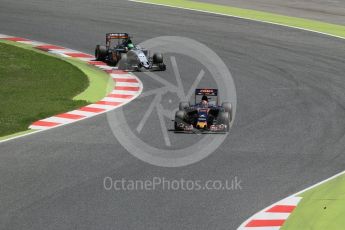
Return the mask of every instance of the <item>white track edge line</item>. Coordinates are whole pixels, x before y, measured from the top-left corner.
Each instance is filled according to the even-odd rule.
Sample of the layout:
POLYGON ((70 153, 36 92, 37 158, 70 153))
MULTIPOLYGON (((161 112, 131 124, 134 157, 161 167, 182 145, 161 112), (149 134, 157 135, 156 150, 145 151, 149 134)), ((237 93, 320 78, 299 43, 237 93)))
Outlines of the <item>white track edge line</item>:
MULTIPOLYGON (((332 176, 315 184, 304 189, 289 196, 285 198, 280 200, 269 206, 262 209, 251 216, 240 225, 237 229, 237 230, 244 229, 246 224, 255 217, 256 214, 261 212, 265 212, 265 210, 269 209, 283 201, 290 198, 296 197, 307 191, 312 189, 327 182, 340 176, 344 174, 345 174, 345 170, 332 176)), ((298 205, 297 203, 296 208, 298 205)))
MULTIPOLYGON (((335 35, 327 33, 314 30, 308 29, 301 27, 297 27, 284 24, 278 23, 262 20, 254 19, 246 17, 236 16, 237 15, 219 13, 210 11, 202 10, 195 9, 191 8, 176 6, 165 4, 158 3, 154 3, 137 0, 129 0, 127 1, 139 3, 146 4, 161 6, 169 7, 174 8, 187 10, 199 12, 206 13, 223 16, 231 17, 241 19, 249 20, 257 22, 265 23, 275 25, 291 28, 305 31, 312 32, 320 34, 325 35, 336 38, 343 39, 344 41, 345 37, 335 35)), ((336 25, 338 24, 334 24, 332 25, 336 25)), ((262 12, 264 11, 259 11, 262 12)), ((322 22, 325 23, 327 22, 322 22)))
MULTIPOLYGON (((145 1, 132 0, 128 0, 128 1, 147 4, 163 6, 181 9, 201 12, 230 17, 249 20, 259 22, 271 24, 290 28, 297 29, 305 31, 312 32, 336 38, 342 39, 344 40, 345 38, 343 37, 331 34, 313 30, 297 27, 287 25, 273 22, 254 19, 232 15, 226 14, 217 13, 209 11, 198 10, 190 8, 178 7, 170 5, 161 4, 144 2, 145 1)), ((322 181, 294 194, 287 197, 288 198, 295 196, 329 181, 335 178, 344 174, 345 174, 345 170, 329 178, 322 181)), ((0 143, 6 142, 15 139, 45 131, 46 130, 37 130, 30 133, 18 136, 3 140, 0 141, 0 143)), ((142 93, 143 87, 140 87, 139 93, 136 95, 134 95, 133 100, 139 96, 142 93)), ((258 212, 262 212, 271 207, 272 207, 278 203, 279 203, 279 201, 265 208, 258 212)), ((244 225, 253 217, 249 217, 244 223, 243 222, 239 228, 244 227, 244 225)), ((104 111, 106 112, 99 113, 91 117, 97 116, 107 112, 109 111, 104 111)), ((90 117, 86 117, 79 120, 78 121, 84 120, 85 119, 90 117)), ((129 100, 128 102, 123 104, 124 105, 130 102, 129 100)), ((64 125, 56 126, 59 127, 67 124, 62 124, 64 125)), ((140 80, 138 81, 142 84, 140 80)))
MULTIPOLYGON (((296 27, 287 25, 284 24, 261 20, 244 17, 228 14, 216 13, 216 12, 200 10, 191 8, 181 7, 165 4, 153 3, 137 0, 129 0, 127 1, 133 2, 162 6, 174 8, 187 10, 200 12, 218 15, 248 20, 264 23, 281 26, 289 28, 297 29, 299 30, 311 32, 328 36, 345 40, 345 37, 343 37, 323 32, 313 30, 300 27, 296 27)), ((298 196, 299 195, 320 185, 325 183, 342 175, 345 174, 345 170, 341 172, 337 174, 336 174, 329 178, 319 182, 298 192, 291 195, 267 207, 256 213, 250 217, 239 226, 238 229, 242 228, 258 213, 263 212, 268 209, 276 205, 280 202, 286 199, 298 196)))

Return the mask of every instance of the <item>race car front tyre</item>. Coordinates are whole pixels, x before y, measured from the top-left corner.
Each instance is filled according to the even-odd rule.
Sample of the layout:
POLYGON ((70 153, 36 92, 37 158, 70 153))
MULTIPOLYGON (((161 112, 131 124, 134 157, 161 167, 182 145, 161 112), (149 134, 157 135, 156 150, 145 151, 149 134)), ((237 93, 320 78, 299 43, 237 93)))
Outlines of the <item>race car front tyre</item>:
POLYGON ((184 110, 189 107, 190 107, 190 103, 188 102, 180 102, 179 105, 179 110, 184 110))
POLYGON ((227 126, 226 131, 229 131, 230 127, 230 116, 228 112, 220 112, 218 115, 217 121, 218 119, 218 124, 222 124, 227 126))
POLYGON ((231 122, 232 120, 232 107, 231 103, 227 102, 223 102, 222 105, 223 109, 224 107, 225 112, 228 112, 229 114, 229 118, 231 122))
POLYGON ((155 53, 153 56, 153 62, 154 64, 158 64, 163 63, 163 55, 160 53, 155 53))
POLYGON ((95 51, 95 57, 97 61, 104 61, 106 58, 107 52, 107 48, 105 46, 97 45, 95 51))
POLYGON ((181 110, 180 110, 175 113, 175 120, 174 125, 175 131, 183 131, 183 129, 180 125, 180 124, 184 124, 186 119, 187 113, 185 111, 181 110))

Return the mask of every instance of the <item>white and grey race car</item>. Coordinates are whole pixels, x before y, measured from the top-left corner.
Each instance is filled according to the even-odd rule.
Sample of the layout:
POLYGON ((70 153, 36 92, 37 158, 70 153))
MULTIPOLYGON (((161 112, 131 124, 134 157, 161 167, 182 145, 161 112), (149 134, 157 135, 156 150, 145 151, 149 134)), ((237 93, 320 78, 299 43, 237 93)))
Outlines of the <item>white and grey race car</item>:
POLYGON ((152 71, 166 71, 166 65, 164 64, 163 55, 160 53, 155 53, 151 56, 149 51, 133 44, 130 37, 127 33, 106 33, 106 46, 97 45, 95 51, 95 56, 97 61, 103 61, 111 65, 120 67, 119 69, 134 71, 140 71, 144 69, 152 71), (113 44, 113 40, 117 40, 117 44, 113 44))

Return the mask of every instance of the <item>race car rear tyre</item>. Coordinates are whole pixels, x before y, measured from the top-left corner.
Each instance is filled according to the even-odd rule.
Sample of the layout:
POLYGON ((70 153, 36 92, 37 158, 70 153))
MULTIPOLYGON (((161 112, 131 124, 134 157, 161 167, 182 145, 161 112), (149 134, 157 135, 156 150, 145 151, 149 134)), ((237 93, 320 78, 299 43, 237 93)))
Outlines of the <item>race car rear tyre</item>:
POLYGON ((179 110, 184 110, 189 107, 190 107, 190 103, 188 102, 180 102, 179 105, 179 110))
POLYGON ((218 124, 222 124, 227 126, 226 131, 229 131, 230 127, 230 117, 229 112, 220 112, 218 115, 217 121, 218 119, 218 124))
POLYGON ((228 112, 229 114, 229 118, 231 122, 232 120, 232 107, 231 103, 227 102, 223 102, 222 105, 223 109, 224 107, 225 112, 228 112))
POLYGON ((184 129, 180 127, 179 126, 178 124, 183 123, 185 123, 186 118, 187 114, 185 111, 181 110, 180 110, 175 113, 175 120, 174 125, 175 131, 181 131, 184 129))
POLYGON ((153 56, 153 62, 154 64, 158 64, 163 63, 163 55, 160 53, 155 53, 153 56))
POLYGON ((105 46, 97 45, 95 51, 95 56, 97 61, 104 61, 106 58, 107 52, 107 48, 105 46))

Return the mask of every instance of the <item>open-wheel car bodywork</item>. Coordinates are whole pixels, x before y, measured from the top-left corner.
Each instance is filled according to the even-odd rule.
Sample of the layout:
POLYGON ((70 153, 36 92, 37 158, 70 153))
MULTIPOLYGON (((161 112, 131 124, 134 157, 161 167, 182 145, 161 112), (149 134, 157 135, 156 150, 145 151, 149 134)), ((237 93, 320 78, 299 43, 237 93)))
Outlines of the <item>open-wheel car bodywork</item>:
POLYGON ((232 118, 232 108, 230 102, 223 102, 221 105, 219 104, 218 89, 195 89, 195 102, 193 106, 188 102, 180 102, 179 106, 179 110, 175 114, 174 126, 175 132, 193 133, 197 132, 206 133, 225 133, 229 131, 232 118), (201 100, 197 99, 201 97, 201 100), (198 104, 197 101, 200 101, 198 104))
POLYGON ((97 61, 103 61, 112 66, 118 66, 119 69, 133 71, 140 71, 144 69, 152 71, 162 71, 166 70, 166 65, 164 64, 163 55, 160 53, 155 53, 151 56, 149 51, 136 45, 134 45, 128 33, 106 33, 106 42, 105 46, 101 45, 97 45, 95 49, 95 56, 97 61))

